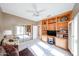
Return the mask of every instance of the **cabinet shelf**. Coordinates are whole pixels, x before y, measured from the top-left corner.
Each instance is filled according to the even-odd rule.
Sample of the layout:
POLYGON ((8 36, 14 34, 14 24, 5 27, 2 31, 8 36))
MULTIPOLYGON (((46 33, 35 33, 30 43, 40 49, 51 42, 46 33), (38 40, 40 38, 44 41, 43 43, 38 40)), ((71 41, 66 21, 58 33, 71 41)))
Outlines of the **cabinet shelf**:
POLYGON ((56 22, 59 23, 68 23, 70 21, 65 21, 63 22, 56 22))
POLYGON ((57 22, 51 22, 53 23, 47 23, 49 24, 53 24, 57 22))

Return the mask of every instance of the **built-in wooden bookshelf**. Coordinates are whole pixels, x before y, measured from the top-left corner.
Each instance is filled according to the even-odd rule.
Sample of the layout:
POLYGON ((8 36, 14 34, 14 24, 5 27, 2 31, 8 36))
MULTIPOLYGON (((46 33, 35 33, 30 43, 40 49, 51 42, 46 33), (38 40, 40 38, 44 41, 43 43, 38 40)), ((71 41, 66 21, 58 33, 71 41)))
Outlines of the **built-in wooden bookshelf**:
POLYGON ((42 20, 42 35, 46 35, 47 33, 47 20, 42 20))
POLYGON ((48 18, 45 19, 41 21, 42 23, 42 33, 45 34, 47 33, 44 33, 48 30, 52 30, 59 31, 62 29, 64 30, 68 30, 68 23, 71 19, 71 17, 72 11, 68 11, 68 12, 63 13, 54 17, 48 18), (67 20, 62 20, 65 18, 67 20))
MULTIPOLYGON (((41 32, 42 32, 41 36, 44 36, 45 37, 46 36, 46 38, 44 39, 44 41, 47 41, 47 39, 46 38, 51 37, 51 36, 47 35, 47 31, 50 31, 51 30, 51 31, 56 31, 56 37, 61 39, 68 39, 68 23, 71 19, 72 18, 72 11, 67 11, 67 12, 60 14, 53 17, 47 18, 41 21, 42 24, 41 24, 42 28, 41 28, 42 29, 41 32), (63 37, 60 37, 63 36, 63 37), (46 40, 45 39, 46 39, 46 40)), ((67 40, 62 40, 67 42, 67 40)), ((43 40, 43 37, 42 40, 43 40)), ((52 37, 53 37, 53 36, 52 37)), ((57 41, 57 40, 56 40, 57 41)))
POLYGON ((47 29, 48 30, 56 30, 56 17, 52 18, 50 18, 46 21, 48 21, 47 26, 48 24, 47 29))

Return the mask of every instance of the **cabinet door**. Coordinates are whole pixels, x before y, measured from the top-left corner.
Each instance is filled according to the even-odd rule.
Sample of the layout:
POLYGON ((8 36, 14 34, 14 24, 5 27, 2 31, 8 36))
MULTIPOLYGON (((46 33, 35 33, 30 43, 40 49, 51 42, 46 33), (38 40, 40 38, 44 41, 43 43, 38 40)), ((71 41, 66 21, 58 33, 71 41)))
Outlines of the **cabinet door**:
POLYGON ((42 40, 45 42, 47 42, 47 35, 42 35, 42 40))
POLYGON ((56 41, 56 46, 66 49, 68 49, 67 46, 67 39, 60 38, 56 38, 55 43, 56 41))

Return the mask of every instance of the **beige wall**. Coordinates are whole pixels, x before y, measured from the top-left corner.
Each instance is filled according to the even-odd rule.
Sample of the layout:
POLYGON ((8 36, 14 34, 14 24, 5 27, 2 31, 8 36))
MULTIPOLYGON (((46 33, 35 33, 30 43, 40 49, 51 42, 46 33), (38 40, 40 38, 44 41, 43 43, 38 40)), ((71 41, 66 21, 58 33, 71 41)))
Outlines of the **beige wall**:
MULTIPOLYGON (((12 15, 5 13, 2 12, 3 17, 2 21, 3 19, 2 28, 2 32, 5 30, 13 30, 14 31, 15 26, 20 25, 35 24, 36 24, 36 22, 26 19, 12 15)), ((13 31, 13 33, 14 33, 14 32, 13 31)))
POLYGON ((2 20, 3 22, 2 17, 2 12, 0 7, 0 35, 2 32, 2 20))

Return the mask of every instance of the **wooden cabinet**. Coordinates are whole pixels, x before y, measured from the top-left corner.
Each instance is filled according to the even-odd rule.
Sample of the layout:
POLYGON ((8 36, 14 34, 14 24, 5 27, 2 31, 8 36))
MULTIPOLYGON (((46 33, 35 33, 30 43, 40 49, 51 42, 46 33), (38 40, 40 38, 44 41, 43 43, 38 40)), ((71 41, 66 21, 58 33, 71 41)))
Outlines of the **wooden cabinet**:
POLYGON ((63 38, 57 38, 56 36, 55 41, 55 45, 62 48, 67 49, 68 49, 68 40, 63 38))
POLYGON ((47 42, 47 35, 42 35, 42 41, 47 42))

